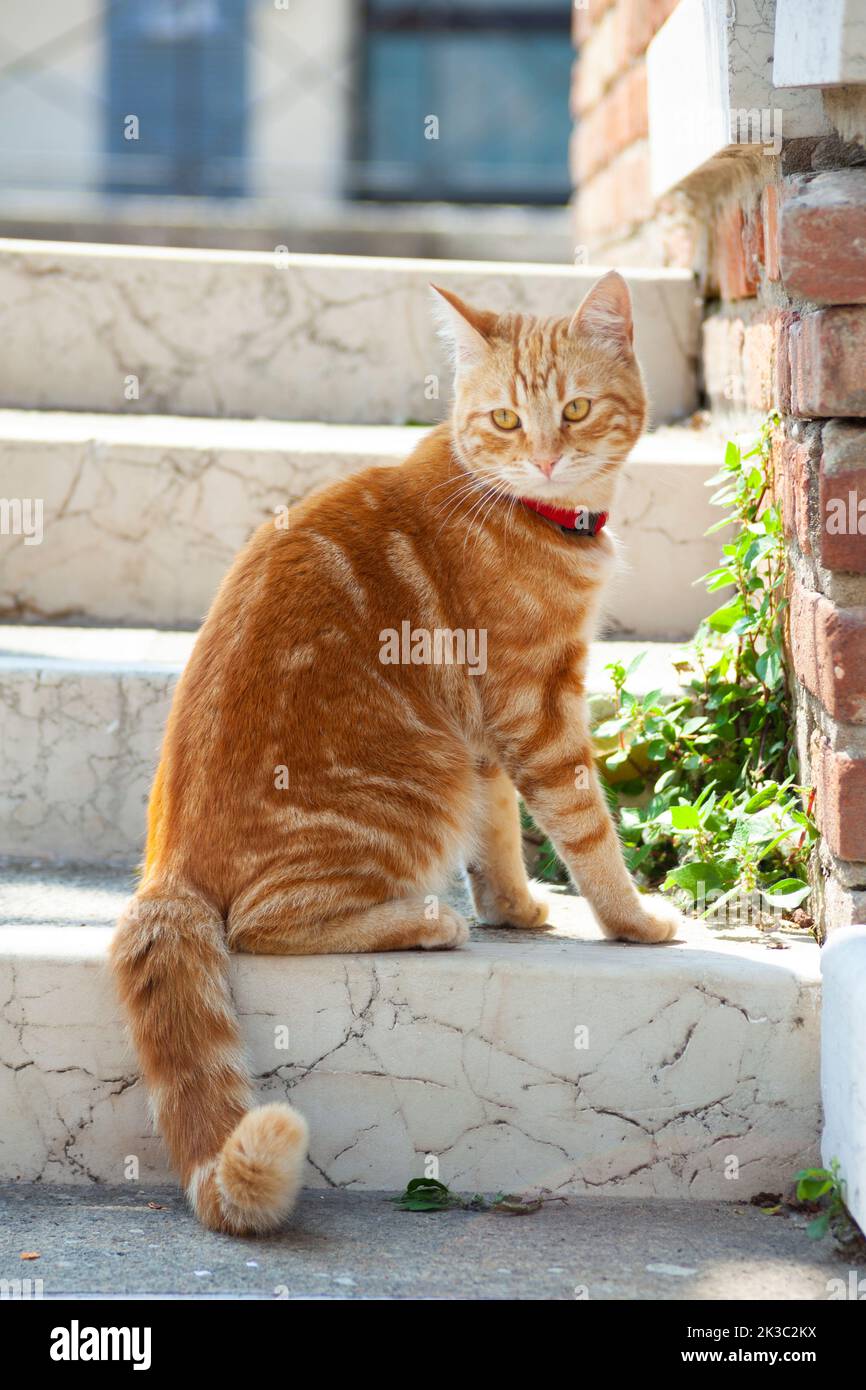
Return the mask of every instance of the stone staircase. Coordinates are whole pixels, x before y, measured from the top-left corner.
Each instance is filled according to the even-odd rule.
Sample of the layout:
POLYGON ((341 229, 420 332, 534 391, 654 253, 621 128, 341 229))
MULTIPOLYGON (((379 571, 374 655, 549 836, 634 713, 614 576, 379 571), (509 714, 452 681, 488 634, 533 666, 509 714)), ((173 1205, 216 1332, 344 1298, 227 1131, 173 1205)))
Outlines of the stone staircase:
MULTIPOLYGON (((427 283, 431 278, 478 302, 555 314, 575 305, 598 272, 582 267, 202 252, 0 242, 0 494, 42 500, 42 543, 0 534, 0 854, 7 856, 0 880, 0 1179, 123 1182, 132 1157, 136 1181, 154 1183, 167 1175, 104 969, 105 946, 142 844, 145 800, 173 687, 218 580, 256 523, 317 485, 369 462, 398 461, 445 408, 450 378, 430 322, 427 283)), ((546 1186, 571 1191, 737 1199, 780 1186, 816 1152, 818 1128, 818 952, 798 942, 779 952, 694 929, 688 941, 657 949, 602 943, 581 901, 553 893, 553 931, 542 936, 479 929, 465 952, 301 959, 236 958, 233 982, 262 1096, 290 1095, 312 1122, 311 1185, 399 1188, 434 1154, 444 1181, 464 1190, 546 1186), (289 1025, 290 1050, 275 1049, 279 1025, 289 1025)), ((690 583, 716 560, 705 483, 721 461, 722 441, 711 431, 673 423, 696 407, 697 305, 689 276, 641 270, 628 275, 656 425, 631 458, 613 525, 624 545, 624 574, 609 603, 609 638, 595 649, 590 688, 600 707, 607 697, 606 661, 650 647, 636 682, 674 690, 674 644, 690 635, 707 601, 690 583)))
MULTIPOLYGON (((200 622, 229 563, 256 525, 315 486, 367 465, 401 461, 419 441, 420 430, 402 426, 101 414, 0 409, 0 453, 5 497, 41 497, 50 545, 28 545, 16 538, 5 538, 0 581, 0 621, 88 622, 195 627, 200 622)), ((610 631, 653 639, 689 636, 707 608, 705 592, 691 581, 716 563, 718 541, 703 534, 715 519, 705 483, 718 469, 724 442, 709 429, 661 427, 640 441, 625 471, 615 527, 625 546, 623 572, 608 602, 610 631)))

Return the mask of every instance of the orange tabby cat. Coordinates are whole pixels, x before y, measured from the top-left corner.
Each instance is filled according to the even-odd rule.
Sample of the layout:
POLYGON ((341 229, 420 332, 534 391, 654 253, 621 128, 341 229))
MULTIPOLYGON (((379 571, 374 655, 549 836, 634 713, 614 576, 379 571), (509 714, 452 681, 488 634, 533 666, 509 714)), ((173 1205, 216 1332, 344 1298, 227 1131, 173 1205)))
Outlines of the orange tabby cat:
POLYGON ((539 929, 547 911, 530 893, 521 853, 516 787, 573 874, 607 936, 643 942, 668 940, 681 920, 668 902, 639 894, 630 879, 594 768, 583 693, 587 650, 615 546, 598 522, 611 506, 618 470, 644 427, 645 393, 632 348, 631 301, 623 278, 611 271, 590 291, 573 317, 546 321, 473 309, 445 290, 438 293, 457 361, 453 417, 424 438, 402 466, 370 468, 313 494, 290 510, 287 525, 265 523, 242 552, 223 582, 177 688, 151 799, 145 869, 112 943, 112 963, 161 1131, 200 1220, 211 1228, 238 1233, 273 1229, 290 1209, 302 1179, 308 1127, 288 1104, 255 1107, 227 979, 229 951, 294 954, 455 948, 467 941, 467 923, 444 902, 432 921, 424 895, 438 893, 460 861, 467 864, 478 917, 485 922, 539 929), (584 531, 568 530, 527 503, 591 513, 584 531))

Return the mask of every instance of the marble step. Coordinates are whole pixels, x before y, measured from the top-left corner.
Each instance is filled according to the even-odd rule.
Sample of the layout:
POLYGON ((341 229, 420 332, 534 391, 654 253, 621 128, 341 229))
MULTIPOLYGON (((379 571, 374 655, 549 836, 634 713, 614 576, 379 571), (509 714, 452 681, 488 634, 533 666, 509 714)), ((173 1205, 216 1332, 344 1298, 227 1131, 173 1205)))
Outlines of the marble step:
MULTIPOLYGON (((0 240, 0 406, 386 423, 439 419, 452 377, 431 320, 429 282, 433 280, 482 305, 550 316, 571 312, 604 267, 199 250, 0 240)), ((696 405, 699 308, 693 277, 683 270, 627 269, 634 302, 637 350, 645 371, 657 423, 687 415, 696 405)))
MULTIPOLYGON (((538 934, 476 928, 470 944, 459 952, 305 957, 234 957, 232 986, 261 1100, 291 1098, 312 1127, 309 1185, 398 1190, 435 1163, 439 1178, 457 1191, 514 1191, 540 1186, 560 1192, 743 1201, 758 1192, 787 1190, 794 1173, 817 1158, 820 1117, 818 1065, 819 971, 815 944, 792 940, 784 950, 719 938, 692 924, 684 941, 660 948, 602 942, 581 900, 553 894, 554 930, 538 934), (277 1050, 285 1024, 290 1048, 277 1050)), ((116 1009, 104 961, 110 926, 129 887, 122 873, 41 875, 35 868, 0 879, 0 989, 0 1179, 153 1184, 169 1177, 162 1146, 151 1130, 143 1088, 116 1009)))
MULTIPOLYGON (((368 465, 399 462, 415 447, 422 433, 418 428, 31 411, 0 410, 0 474, 5 498, 40 500, 42 541, 31 544, 25 536, 3 536, 0 572, 0 615, 30 619, 177 626, 198 625, 234 555, 259 523, 315 487, 368 465)), ((718 517, 706 485, 724 457, 724 440, 713 428, 663 427, 643 437, 626 466, 611 524, 622 543, 622 564, 608 599, 608 630, 651 638, 686 638, 716 602, 694 580, 717 564, 720 540, 703 534, 718 517)), ((32 511, 31 531, 39 517, 32 511)))
MULTIPOLYGON (((0 804, 5 808, 0 827, 0 854, 120 863, 135 862, 142 850, 146 803, 175 683, 195 639, 193 632, 14 625, 0 628, 0 804)), ((601 713, 609 702, 610 680, 603 667, 612 660, 630 662, 640 650, 648 653, 630 685, 638 692, 658 688, 676 692, 675 645, 601 641, 592 649, 589 688, 601 713)))

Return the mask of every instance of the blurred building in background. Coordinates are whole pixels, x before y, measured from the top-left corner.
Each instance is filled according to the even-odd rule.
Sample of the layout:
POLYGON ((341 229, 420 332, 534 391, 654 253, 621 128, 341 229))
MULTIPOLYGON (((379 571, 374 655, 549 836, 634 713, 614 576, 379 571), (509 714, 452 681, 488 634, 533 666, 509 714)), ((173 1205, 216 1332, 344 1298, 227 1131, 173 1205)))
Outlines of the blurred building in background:
POLYGON ((286 242, 295 250, 375 251, 379 254, 514 254, 527 259, 569 259, 568 200, 569 83, 572 58, 569 0, 429 0, 411 5, 400 0, 63 0, 34 6, 30 0, 4 0, 0 19, 0 230, 5 234, 267 247, 286 242))

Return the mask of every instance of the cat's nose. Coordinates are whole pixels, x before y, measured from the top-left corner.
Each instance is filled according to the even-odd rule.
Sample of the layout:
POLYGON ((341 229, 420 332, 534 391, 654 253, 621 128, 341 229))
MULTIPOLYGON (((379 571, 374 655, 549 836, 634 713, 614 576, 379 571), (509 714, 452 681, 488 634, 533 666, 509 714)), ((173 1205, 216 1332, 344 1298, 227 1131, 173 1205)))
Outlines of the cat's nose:
POLYGON ((558 457, 549 456, 551 457, 538 458, 534 459, 534 464, 549 480, 556 465, 559 461, 558 457))

